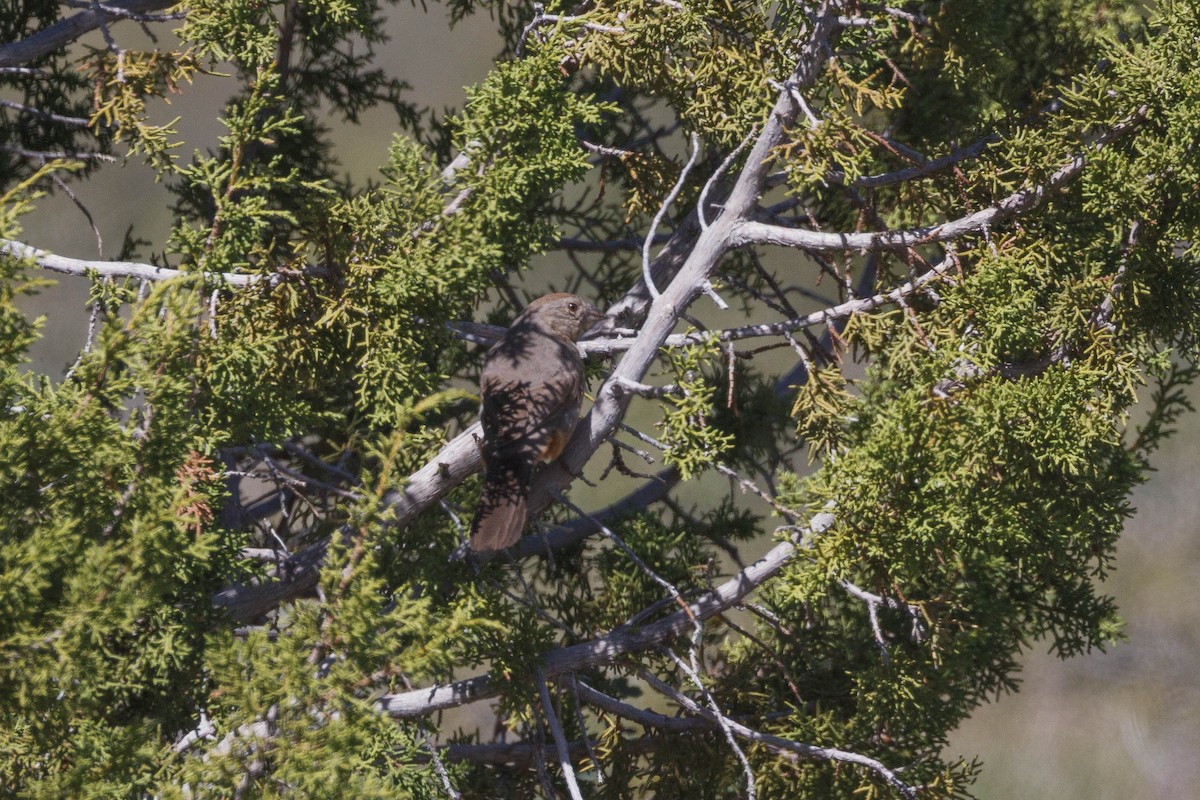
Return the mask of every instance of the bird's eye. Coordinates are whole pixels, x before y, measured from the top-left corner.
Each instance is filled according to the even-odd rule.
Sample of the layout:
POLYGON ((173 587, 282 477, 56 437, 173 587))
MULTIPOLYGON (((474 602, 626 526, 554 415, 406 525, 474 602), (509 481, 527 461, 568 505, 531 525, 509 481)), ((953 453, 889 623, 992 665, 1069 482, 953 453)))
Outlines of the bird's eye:
POLYGON ((568 305, 568 309, 572 312, 577 312, 579 309, 579 304, 575 302, 569 302, 568 305))

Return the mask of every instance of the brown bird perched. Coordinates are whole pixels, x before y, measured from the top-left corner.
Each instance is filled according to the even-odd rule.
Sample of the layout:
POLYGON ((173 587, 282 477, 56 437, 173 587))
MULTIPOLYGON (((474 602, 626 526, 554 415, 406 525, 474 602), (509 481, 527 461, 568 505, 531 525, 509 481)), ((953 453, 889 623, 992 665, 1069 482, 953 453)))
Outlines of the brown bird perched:
POLYGON ((482 496, 472 526, 470 550, 486 558, 518 541, 526 523, 528 495, 535 465, 558 458, 577 425, 584 382, 583 364, 575 343, 583 333, 605 317, 593 305, 573 294, 553 293, 531 302, 515 320, 504 336, 487 354, 480 381, 482 438, 481 447, 485 468, 482 496))

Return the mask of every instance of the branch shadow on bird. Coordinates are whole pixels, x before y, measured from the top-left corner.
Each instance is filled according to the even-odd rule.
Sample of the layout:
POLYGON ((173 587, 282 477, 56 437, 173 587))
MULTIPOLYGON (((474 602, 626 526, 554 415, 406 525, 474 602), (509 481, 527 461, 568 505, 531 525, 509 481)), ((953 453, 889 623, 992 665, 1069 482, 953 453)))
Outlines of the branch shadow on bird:
MULTIPOLYGON (((576 426, 580 402, 577 379, 564 375, 562 380, 493 382, 484 397, 481 413, 484 429, 493 433, 479 444, 485 468, 484 484, 472 533, 470 548, 477 557, 485 559, 515 544, 525 527, 528 515, 527 500, 536 465, 552 461, 560 455, 576 426)), ((496 356, 518 363, 522 360, 520 349, 526 337, 511 337, 496 356)), ((572 348, 566 343, 559 343, 563 351, 572 348)))
POLYGON ((480 381, 482 441, 479 445, 485 469, 481 499, 472 525, 469 549, 475 559, 484 560, 517 543, 529 518, 528 497, 537 464, 559 458, 578 422, 585 378, 582 358, 575 343, 583 333, 605 318, 595 307, 575 295, 557 293, 534 300, 517 318, 501 340, 488 351, 480 381))

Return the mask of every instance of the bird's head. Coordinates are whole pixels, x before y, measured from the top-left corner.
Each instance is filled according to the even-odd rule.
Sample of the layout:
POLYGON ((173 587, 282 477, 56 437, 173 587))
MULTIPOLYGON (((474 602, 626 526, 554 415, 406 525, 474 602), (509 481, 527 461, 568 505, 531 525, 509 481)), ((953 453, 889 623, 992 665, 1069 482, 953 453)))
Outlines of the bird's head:
POLYGON ((582 334, 604 319, 605 315, 589 302, 573 294, 565 293, 554 293, 539 298, 528 305, 514 322, 514 327, 523 323, 532 325, 548 331, 559 337, 573 342, 578 340, 582 334))

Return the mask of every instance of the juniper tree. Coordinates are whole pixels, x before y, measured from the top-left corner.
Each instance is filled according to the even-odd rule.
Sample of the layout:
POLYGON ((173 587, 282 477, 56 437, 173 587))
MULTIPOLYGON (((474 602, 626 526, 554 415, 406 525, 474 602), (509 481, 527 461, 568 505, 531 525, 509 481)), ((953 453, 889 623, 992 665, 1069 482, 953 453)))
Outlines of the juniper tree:
POLYGON ((379 3, 113 0, 59 17, 56 3, 24 0, 0 14, 0 218, 3 319, 0 433, 0 783, 9 796, 954 797, 967 795, 978 764, 942 757, 948 733, 986 698, 1013 690, 1021 646, 1041 638, 1066 657, 1103 645, 1119 633, 1115 608, 1101 587, 1135 487, 1181 411, 1197 354, 1198 11, 1194 3, 1005 2, 880 5, 840 0, 770 4, 625 0, 577 5, 452 2, 451 17, 491 13, 505 42, 493 69, 446 119, 407 104, 402 81, 373 65, 385 10, 379 3), (560 460, 538 472, 529 504, 537 525, 505 556, 482 565, 455 558, 480 491, 474 384, 484 348, 528 299, 551 289, 581 292, 609 311, 612 329, 587 342, 592 405, 560 460), (72 258, 19 228, 54 193, 116 169, 152 171, 173 196, 174 227, 161 242, 130 236, 117 260, 72 258), (60 320, 28 320, 13 304, 51 270, 90 277, 92 329, 65 378, 35 373, 24 353, 60 320), (396 135, 374 182, 358 186, 339 172, 328 131, 380 103, 396 109, 396 135), (173 124, 151 123, 169 93, 183 116, 191 79, 205 72, 229 86, 218 143, 182 142, 173 124), (125 43, 129 19, 179 39, 144 50, 125 43), (1147 385, 1148 421, 1131 428, 1130 408, 1147 385), (444 711, 486 704, 487 723, 444 711), (680 491, 699 479, 707 501, 681 500, 680 491))

